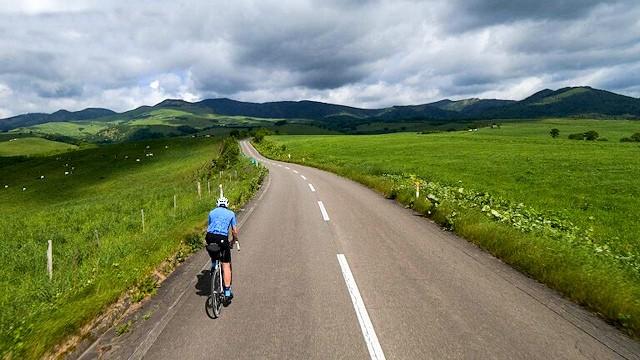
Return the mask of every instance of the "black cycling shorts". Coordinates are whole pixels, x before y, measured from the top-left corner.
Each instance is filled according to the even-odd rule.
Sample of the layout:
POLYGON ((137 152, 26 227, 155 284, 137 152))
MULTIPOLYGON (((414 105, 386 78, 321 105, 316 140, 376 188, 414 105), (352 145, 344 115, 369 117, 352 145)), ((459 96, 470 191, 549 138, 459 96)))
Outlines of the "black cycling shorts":
POLYGON ((215 253, 207 249, 207 251, 212 260, 219 260, 224 263, 231 263, 231 252, 229 240, 228 235, 224 235, 211 233, 207 233, 205 239, 207 244, 214 243, 220 246, 220 251, 215 253))

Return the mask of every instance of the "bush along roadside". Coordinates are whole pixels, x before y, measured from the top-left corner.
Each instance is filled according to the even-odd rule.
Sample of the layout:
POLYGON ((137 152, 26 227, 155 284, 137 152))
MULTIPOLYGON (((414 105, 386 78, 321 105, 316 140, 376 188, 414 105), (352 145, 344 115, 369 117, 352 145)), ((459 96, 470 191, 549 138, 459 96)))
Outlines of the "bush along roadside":
POLYGON ((444 184, 419 178, 411 174, 368 174, 355 170, 347 164, 315 162, 310 155, 301 156, 281 145, 265 139, 253 145, 264 155, 277 160, 294 162, 327 170, 360 182, 432 219, 446 229, 452 231, 485 249, 521 271, 561 292, 574 301, 594 311, 632 336, 640 339, 640 254, 636 252, 623 253, 610 249, 604 241, 594 238, 592 229, 580 228, 558 214, 538 210, 521 203, 515 203, 488 193, 466 188, 458 184, 444 184))

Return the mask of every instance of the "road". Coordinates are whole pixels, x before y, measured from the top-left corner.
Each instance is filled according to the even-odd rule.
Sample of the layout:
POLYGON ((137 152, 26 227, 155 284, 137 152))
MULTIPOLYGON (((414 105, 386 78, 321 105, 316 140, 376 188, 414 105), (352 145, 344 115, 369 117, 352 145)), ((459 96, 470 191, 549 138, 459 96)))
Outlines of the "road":
POLYGON ((440 228, 432 222, 354 182, 317 169, 265 159, 244 141, 242 150, 268 167, 270 174, 259 197, 242 214, 240 231, 242 251, 233 253, 235 300, 215 321, 204 313, 206 290, 206 254, 200 253, 163 285, 163 292, 148 307, 156 310, 150 319, 125 336, 103 340, 82 358, 100 355, 106 358, 150 359, 494 359, 640 359, 640 345, 578 306, 567 301, 553 291, 519 273, 473 245, 440 228))

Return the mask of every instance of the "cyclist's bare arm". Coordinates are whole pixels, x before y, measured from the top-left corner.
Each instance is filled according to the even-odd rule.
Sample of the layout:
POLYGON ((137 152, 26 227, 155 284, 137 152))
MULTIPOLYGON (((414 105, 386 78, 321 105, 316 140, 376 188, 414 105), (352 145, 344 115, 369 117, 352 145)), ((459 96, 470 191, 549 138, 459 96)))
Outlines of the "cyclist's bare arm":
POLYGON ((238 231, 236 227, 234 226, 232 226, 231 229, 233 240, 236 241, 238 240, 238 231))

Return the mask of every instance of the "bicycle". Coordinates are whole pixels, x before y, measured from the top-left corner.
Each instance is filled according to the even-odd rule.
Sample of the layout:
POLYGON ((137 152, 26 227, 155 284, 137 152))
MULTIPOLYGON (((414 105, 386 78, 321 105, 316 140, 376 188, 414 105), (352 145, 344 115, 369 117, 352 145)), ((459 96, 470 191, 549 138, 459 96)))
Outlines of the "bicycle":
MULTIPOLYGON (((205 311, 210 318, 215 319, 219 317, 223 303, 227 302, 223 288, 223 272, 219 256, 220 252, 220 248, 218 244, 212 243, 207 245, 207 249, 212 253, 218 254, 218 258, 213 260, 210 273, 211 275, 211 282, 210 293, 205 303, 205 311)), ((237 246, 237 250, 240 251, 240 245, 238 241, 236 241, 237 246)))

